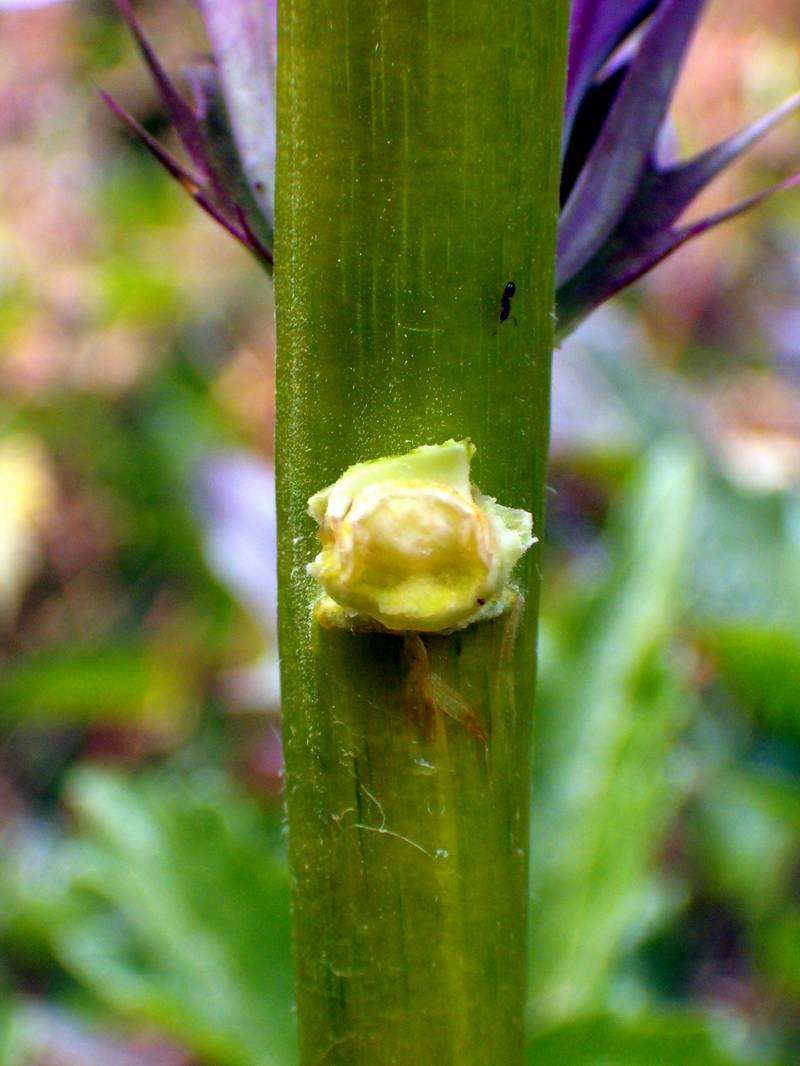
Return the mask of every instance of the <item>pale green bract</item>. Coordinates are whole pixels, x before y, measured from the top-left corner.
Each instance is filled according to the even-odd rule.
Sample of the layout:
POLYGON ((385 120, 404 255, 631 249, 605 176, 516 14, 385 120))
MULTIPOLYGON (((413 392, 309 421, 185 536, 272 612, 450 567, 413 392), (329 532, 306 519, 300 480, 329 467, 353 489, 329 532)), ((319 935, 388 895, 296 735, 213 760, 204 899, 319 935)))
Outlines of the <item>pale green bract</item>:
POLYGON ((517 594, 509 580, 515 563, 534 542, 530 513, 501 505, 469 483, 470 463, 476 447, 469 441, 448 441, 441 445, 425 445, 405 454, 350 466, 337 482, 309 498, 309 513, 319 525, 321 551, 307 569, 323 588, 323 595, 314 607, 314 616, 323 627, 356 630, 383 629, 398 632, 448 632, 503 613, 517 594))

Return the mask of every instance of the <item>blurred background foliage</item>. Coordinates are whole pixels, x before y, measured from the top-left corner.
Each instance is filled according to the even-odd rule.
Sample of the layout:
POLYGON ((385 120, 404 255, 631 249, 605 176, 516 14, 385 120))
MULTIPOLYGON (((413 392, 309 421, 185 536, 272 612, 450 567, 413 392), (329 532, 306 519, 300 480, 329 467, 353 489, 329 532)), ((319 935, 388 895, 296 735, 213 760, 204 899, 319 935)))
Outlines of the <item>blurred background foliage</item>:
MULTIPOLYGON (((96 85, 107 87, 154 133, 170 137, 156 98, 109 3, 84 2, 0 15, 0 825, 0 1063, 9 1066, 287 1066, 293 1061, 292 1002, 275 651, 271 450, 273 333, 271 287, 245 254, 199 214, 98 102, 96 85)), ((595 316, 556 355, 533 831, 530 1064, 581 1066, 792 1066, 800 1057, 800 199, 790 193, 682 251, 625 299, 595 316)), ((800 17, 792 0, 716 0, 702 25, 677 97, 675 135, 686 151, 709 143, 761 113, 800 84, 800 17)), ((797 122, 773 133, 747 162, 714 184, 697 213, 764 185, 797 165, 797 122)), ((203 42, 191 3, 140 4, 166 63, 174 70, 203 42)))

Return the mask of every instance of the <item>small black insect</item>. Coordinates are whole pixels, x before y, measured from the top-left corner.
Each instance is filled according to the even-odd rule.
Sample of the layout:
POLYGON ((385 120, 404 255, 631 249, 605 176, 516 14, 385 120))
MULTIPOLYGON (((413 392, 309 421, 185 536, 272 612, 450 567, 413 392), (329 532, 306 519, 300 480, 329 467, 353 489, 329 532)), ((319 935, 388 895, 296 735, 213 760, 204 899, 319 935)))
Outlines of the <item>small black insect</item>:
POLYGON ((504 289, 501 300, 500 322, 506 321, 509 318, 511 310, 511 301, 516 291, 516 286, 514 281, 508 281, 504 289))

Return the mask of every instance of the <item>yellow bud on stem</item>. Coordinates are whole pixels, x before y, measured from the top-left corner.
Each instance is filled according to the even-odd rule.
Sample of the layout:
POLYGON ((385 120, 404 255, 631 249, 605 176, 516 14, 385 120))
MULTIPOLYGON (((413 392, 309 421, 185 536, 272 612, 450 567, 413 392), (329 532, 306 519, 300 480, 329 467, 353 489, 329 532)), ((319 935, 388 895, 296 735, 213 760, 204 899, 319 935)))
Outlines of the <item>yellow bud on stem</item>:
POLYGON ((322 549, 308 569, 325 591, 313 610, 320 625, 354 630, 384 629, 396 632, 448 632, 503 613, 516 595, 509 578, 516 562, 537 539, 532 535, 532 518, 528 512, 501 506, 469 484, 469 466, 475 449, 470 441, 449 441, 437 446, 423 446, 403 455, 350 466, 338 481, 309 499, 309 513, 318 523, 322 549))

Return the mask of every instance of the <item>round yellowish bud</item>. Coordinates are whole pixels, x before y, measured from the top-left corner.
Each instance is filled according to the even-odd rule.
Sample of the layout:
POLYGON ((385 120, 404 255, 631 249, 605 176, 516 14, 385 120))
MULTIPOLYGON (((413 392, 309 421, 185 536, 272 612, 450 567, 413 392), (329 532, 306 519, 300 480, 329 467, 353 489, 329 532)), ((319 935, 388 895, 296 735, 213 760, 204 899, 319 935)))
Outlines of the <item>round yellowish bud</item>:
POLYGON ((308 569, 325 591, 315 608, 315 617, 323 626, 356 629, 382 628, 394 631, 447 632, 502 613, 516 594, 508 582, 513 565, 535 541, 530 513, 501 506, 469 484, 469 465, 475 450, 470 441, 451 441, 439 446, 423 446, 405 455, 358 464, 348 469, 337 482, 309 499, 309 513, 318 522, 322 549, 308 569))

